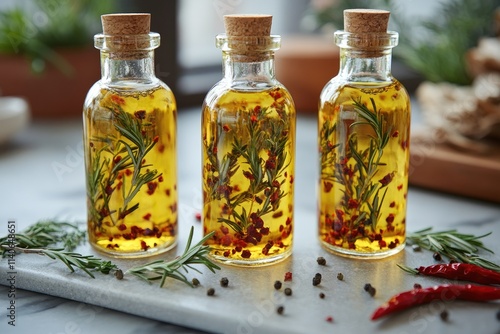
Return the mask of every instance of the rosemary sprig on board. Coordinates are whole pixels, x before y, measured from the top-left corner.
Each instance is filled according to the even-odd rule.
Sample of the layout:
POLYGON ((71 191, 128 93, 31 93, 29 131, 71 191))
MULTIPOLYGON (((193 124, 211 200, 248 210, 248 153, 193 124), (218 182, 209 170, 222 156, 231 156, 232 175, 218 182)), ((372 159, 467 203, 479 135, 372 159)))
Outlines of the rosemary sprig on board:
POLYGON ((79 229, 77 225, 69 223, 47 220, 37 222, 29 227, 22 233, 16 233, 0 238, 0 246, 2 257, 6 257, 12 251, 18 253, 35 254, 48 256, 52 259, 62 261, 73 273, 77 267, 82 270, 91 277, 95 278, 91 271, 95 271, 107 274, 111 271, 118 270, 117 266, 109 261, 102 260, 92 255, 82 255, 72 251, 85 240, 86 232, 79 229))
POLYGON ((192 266, 200 264, 206 266, 211 272, 215 273, 215 270, 220 270, 221 268, 209 260, 206 256, 210 250, 210 246, 202 245, 215 233, 213 232, 208 234, 193 247, 191 245, 193 234, 193 228, 192 226, 190 232, 184 253, 180 256, 170 261, 166 261, 162 260, 154 261, 144 265, 131 268, 126 272, 136 276, 150 283, 151 281, 160 280, 160 287, 163 287, 167 278, 172 278, 180 281, 192 287, 193 285, 184 274, 190 269, 195 271, 201 273, 198 269, 192 266))
POLYGON ((407 234, 407 243, 410 245, 417 245, 423 248, 440 254, 451 260, 455 260, 459 262, 474 264, 491 270, 500 271, 500 266, 480 256, 478 253, 481 249, 490 253, 494 252, 484 246, 483 242, 479 240, 491 234, 491 232, 483 235, 477 236, 470 234, 466 234, 460 233, 455 230, 449 230, 436 232, 432 232, 432 228, 427 228, 407 234))

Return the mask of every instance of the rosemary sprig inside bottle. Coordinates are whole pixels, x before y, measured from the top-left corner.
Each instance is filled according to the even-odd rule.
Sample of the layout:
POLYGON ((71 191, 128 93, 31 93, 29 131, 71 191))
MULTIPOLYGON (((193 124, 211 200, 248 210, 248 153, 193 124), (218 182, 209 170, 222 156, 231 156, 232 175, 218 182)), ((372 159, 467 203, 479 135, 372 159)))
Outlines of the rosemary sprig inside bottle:
POLYGON ((417 245, 423 248, 440 254, 452 260, 460 262, 474 264, 491 270, 500 271, 500 266, 480 256, 478 253, 481 249, 490 253, 494 252, 484 246, 483 242, 479 239, 483 238, 491 234, 491 232, 483 235, 477 236, 470 234, 466 234, 460 233, 455 230, 450 230, 433 232, 431 227, 407 234, 407 243, 410 245, 417 245))
POLYGON ((123 139, 111 138, 92 138, 93 143, 101 142, 106 144, 92 155, 90 169, 87 179, 88 198, 91 210, 91 219, 97 226, 101 226, 104 218, 109 217, 115 224, 139 208, 139 203, 133 203, 134 198, 143 186, 157 179, 161 176, 156 169, 149 170, 150 165, 145 163, 145 157, 158 142, 158 137, 148 137, 146 129, 148 124, 144 119, 144 114, 140 110, 133 115, 124 111, 118 103, 113 103, 107 108, 113 112, 114 120, 114 126, 123 139), (124 184, 119 187, 113 185, 118 178, 129 168, 133 170, 129 187, 124 184), (109 204, 114 193, 122 189, 123 207, 116 209, 111 209, 109 204), (112 155, 112 159, 104 157, 104 151, 112 155))
MULTIPOLYGON (((250 113, 249 121, 243 132, 247 134, 243 140, 235 136, 232 143, 231 151, 225 154, 222 159, 218 158, 220 154, 217 150, 220 138, 211 138, 210 142, 205 144, 209 162, 207 187, 208 191, 206 202, 215 200, 224 201, 228 213, 226 217, 219 217, 218 222, 226 224, 240 234, 245 235, 253 222, 272 212, 276 211, 281 201, 288 194, 281 189, 290 160, 286 149, 289 143, 287 114, 279 111, 280 119, 273 120, 269 119, 270 108, 257 106, 250 113), (231 179, 240 168, 245 166, 249 168, 240 172, 248 182, 248 189, 242 189, 238 194, 233 194, 234 188, 231 179), (262 158, 262 152, 267 152, 267 159, 262 158), (248 210, 243 206, 250 203, 248 210)), ((227 125, 218 125, 220 133, 234 131, 227 125)))
POLYGON ((392 180, 394 172, 378 176, 383 178, 374 181, 375 176, 379 173, 379 167, 386 165, 382 160, 385 148, 389 141, 392 127, 388 126, 381 111, 377 107, 374 99, 370 98, 372 110, 360 100, 353 99, 353 107, 359 119, 349 125, 349 129, 359 125, 368 125, 375 134, 369 138, 369 145, 364 149, 360 149, 358 143, 359 138, 357 132, 351 132, 347 138, 347 144, 344 148, 337 144, 333 145, 331 137, 337 131, 337 123, 327 120, 323 123, 320 135, 321 163, 321 178, 328 193, 335 182, 343 186, 344 197, 342 203, 344 212, 355 218, 350 221, 350 229, 355 228, 361 223, 365 225, 371 225, 373 231, 375 231, 387 190, 387 186, 392 180), (355 162, 350 165, 350 161, 355 162))
POLYGON ((91 271, 95 271, 107 274, 112 271, 118 270, 117 266, 110 261, 106 261, 91 255, 82 255, 72 251, 85 240, 86 232, 79 229, 77 225, 69 223, 47 220, 45 221, 40 221, 29 227, 22 233, 17 233, 0 238, 0 246, 2 257, 6 257, 8 253, 12 251, 21 253, 45 255, 52 259, 62 261, 73 273, 77 267, 82 270, 91 277, 95 278, 91 271))
POLYGON ((209 260, 206 256, 210 250, 209 246, 203 245, 207 240, 213 236, 214 232, 208 234, 193 247, 191 245, 193 234, 193 228, 192 226, 190 232, 184 253, 180 256, 170 261, 159 260, 148 263, 144 265, 131 268, 126 272, 136 276, 148 282, 156 280, 160 280, 160 287, 163 287, 167 278, 170 277, 178 280, 194 288, 194 286, 190 280, 185 276, 183 272, 187 273, 189 268, 190 269, 200 273, 202 272, 192 265, 200 264, 206 266, 211 272, 215 273, 215 270, 220 270, 221 268, 209 260))

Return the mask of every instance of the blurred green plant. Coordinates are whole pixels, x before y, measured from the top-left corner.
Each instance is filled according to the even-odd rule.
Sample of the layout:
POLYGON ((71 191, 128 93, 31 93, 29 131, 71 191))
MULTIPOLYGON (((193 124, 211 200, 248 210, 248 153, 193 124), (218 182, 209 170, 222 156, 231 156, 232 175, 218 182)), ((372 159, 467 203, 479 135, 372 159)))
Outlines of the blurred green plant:
POLYGON ((400 36, 399 46, 394 49, 394 56, 402 60, 406 65, 420 74, 428 81, 437 82, 448 82, 466 86, 471 83, 472 78, 468 75, 465 55, 468 50, 476 45, 481 37, 493 36, 494 30, 494 11, 500 7, 500 0, 483 0, 479 1, 463 0, 452 0, 440 1, 436 12, 428 18, 407 17, 403 10, 404 2, 393 0, 323 0, 318 8, 314 8, 315 1, 312 1, 311 11, 305 16, 310 18, 312 13, 315 22, 313 26, 314 30, 319 30, 323 27, 330 25, 337 29, 343 29, 343 10, 349 8, 371 8, 386 9, 391 11, 390 28, 399 32, 400 36), (324 5, 329 2, 329 6, 324 5))
POLYGON ((17 7, 0 12, 0 54, 13 54, 25 56, 31 63, 32 70, 37 73, 42 73, 48 61, 65 74, 71 74, 73 70, 69 64, 57 53, 56 48, 69 48, 82 47, 86 45, 92 45, 92 36, 100 30, 100 14, 112 12, 114 7, 114 1, 92 0, 34 0, 33 5, 26 8, 17 7))

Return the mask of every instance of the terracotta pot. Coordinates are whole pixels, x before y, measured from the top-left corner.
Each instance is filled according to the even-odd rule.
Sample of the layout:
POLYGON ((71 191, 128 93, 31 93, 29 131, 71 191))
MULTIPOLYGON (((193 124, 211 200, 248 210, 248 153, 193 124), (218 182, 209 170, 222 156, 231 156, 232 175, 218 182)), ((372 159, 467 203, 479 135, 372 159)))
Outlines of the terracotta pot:
POLYGON ((320 94, 323 88, 329 80, 338 74, 339 66, 339 49, 333 42, 333 37, 329 38, 318 35, 310 36, 291 36, 282 38, 282 46, 280 50, 276 52, 275 61, 276 77, 290 92, 293 98, 298 112, 305 112, 315 114, 318 112, 318 102, 320 94))
POLYGON ((81 117, 84 99, 89 89, 100 77, 100 58, 99 51, 90 46, 82 49, 62 49, 56 51, 72 66, 73 72, 70 76, 63 73, 48 62, 44 71, 40 74, 36 74, 31 71, 30 65, 26 58, 20 56, 0 55, 0 95, 5 96, 17 96, 26 98, 30 105, 31 112, 33 118, 54 118, 81 117))

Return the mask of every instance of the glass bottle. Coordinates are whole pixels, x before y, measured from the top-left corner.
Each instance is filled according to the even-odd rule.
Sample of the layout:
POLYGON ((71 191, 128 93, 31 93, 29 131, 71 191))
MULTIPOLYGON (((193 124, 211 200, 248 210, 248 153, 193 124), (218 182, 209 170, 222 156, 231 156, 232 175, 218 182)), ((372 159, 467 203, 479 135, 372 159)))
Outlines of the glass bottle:
POLYGON ((87 191, 88 232, 90 244, 98 250, 116 257, 141 257, 167 251, 176 245, 177 235, 176 106, 174 95, 167 85, 154 76, 154 50, 161 43, 159 34, 150 32, 150 14, 111 14, 102 16, 103 33, 95 36, 95 45, 101 52, 101 79, 92 86, 85 99, 83 115, 84 148, 87 191))
POLYGON ((223 53, 223 79, 209 91, 203 104, 202 125, 202 155, 203 221, 204 235, 214 231, 214 236, 206 242, 212 247, 210 255, 216 260, 229 264, 247 266, 270 264, 284 259, 292 253, 293 229, 295 134, 295 107, 289 92, 276 80, 274 72, 274 52, 280 47, 280 36, 270 35, 272 15, 226 15, 224 19, 227 33, 216 36, 216 43, 223 53))
POLYGON ((386 11, 361 9, 344 11, 344 31, 335 32, 335 42, 340 48, 340 73, 326 84, 320 96, 318 125, 320 161, 319 194, 319 239, 326 249, 338 254, 356 257, 377 258, 394 254, 404 248, 406 224, 406 202, 409 160, 410 118, 410 101, 406 89, 391 75, 391 53, 398 40, 398 33, 386 30, 390 13, 386 11))

